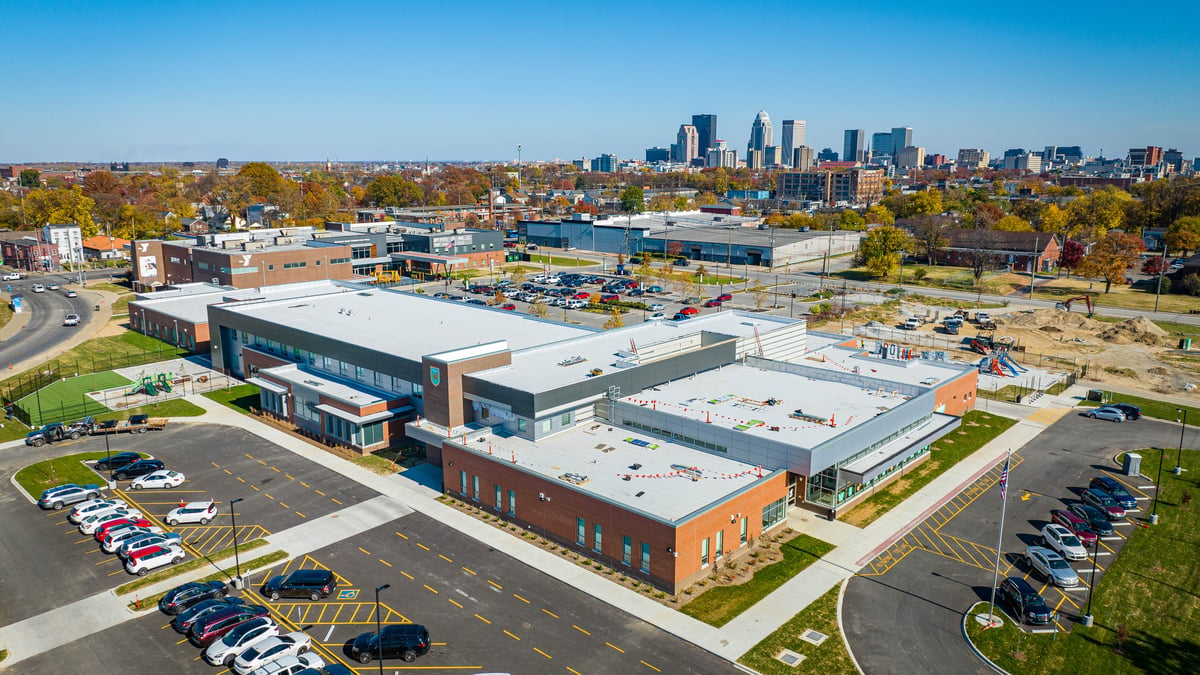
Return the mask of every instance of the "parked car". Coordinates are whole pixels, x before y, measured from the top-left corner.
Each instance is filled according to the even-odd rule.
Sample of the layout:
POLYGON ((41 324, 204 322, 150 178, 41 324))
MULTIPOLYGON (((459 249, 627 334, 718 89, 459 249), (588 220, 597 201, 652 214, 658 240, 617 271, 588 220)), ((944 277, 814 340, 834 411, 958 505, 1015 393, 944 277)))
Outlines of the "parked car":
POLYGON ((678 312, 672 318, 673 321, 683 321, 691 318, 691 315, 686 313, 678 312))
POLYGON ((181 485, 185 480, 185 475, 179 472, 170 470, 160 470, 137 478, 131 482, 130 487, 135 490, 140 489, 170 489, 181 485))
POLYGON ((374 658, 399 658, 406 662, 413 662, 418 657, 428 653, 430 646, 430 638, 428 630, 422 624, 394 624, 383 627, 381 633, 371 632, 362 633, 353 640, 350 652, 351 657, 363 664, 367 664, 374 658))
POLYGON ((1126 418, 1124 412, 1116 408, 1104 407, 1091 410, 1083 414, 1087 417, 1119 423, 1125 421, 1126 418))
POLYGON ((143 576, 153 569, 181 562, 186 555, 182 547, 175 544, 163 547, 153 547, 140 551, 135 555, 129 557, 125 564, 125 568, 128 573, 143 576))
MULTIPOLYGON (((122 545, 129 540, 147 535, 157 535, 162 534, 161 529, 154 527, 132 527, 130 528, 123 528, 117 531, 107 534, 100 544, 101 550, 106 553, 115 554, 122 545)), ((181 539, 177 534, 174 542, 176 546, 181 539)), ((149 547, 148 546, 137 549, 139 551, 149 547)), ((162 545, 170 545, 168 542, 162 545)))
POLYGON ((240 675, 245 675, 270 662, 288 656, 303 654, 311 650, 312 646, 311 638, 305 633, 301 631, 294 632, 269 638, 241 652, 234 661, 233 670, 240 675))
POLYGON ((175 612, 175 617, 171 623, 172 627, 177 633, 186 634, 194 623, 205 616, 232 606, 241 606, 246 605, 240 598, 226 597, 223 593, 209 598, 192 603, 181 611, 175 612))
POLYGON ((674 266, 685 267, 690 266, 690 261, 686 258, 676 258, 673 262, 674 266))
POLYGON ((1083 519, 1069 510, 1051 510, 1051 516, 1052 522, 1060 525, 1071 531, 1079 540, 1084 547, 1089 547, 1094 545, 1097 539, 1097 535, 1089 529, 1088 523, 1083 519))
POLYGON ((4 273, 2 277, 3 281, 17 281, 23 278, 21 274, 16 272, 11 272, 7 273, 4 273))
POLYGON ((62 325, 70 327, 73 326, 78 326, 80 322, 80 315, 73 313, 65 315, 62 325))
POLYGON ((122 500, 116 499, 95 499, 79 503, 72 510, 68 517, 69 522, 76 525, 84 519, 99 512, 119 508, 123 508, 128 507, 127 503, 122 500))
POLYGON ((93 484, 78 485, 74 484, 64 484, 43 491, 38 502, 38 506, 43 509, 60 510, 65 506, 89 500, 94 500, 100 498, 100 486, 93 484))
POLYGON ((1077 586, 1080 580, 1077 574, 1062 556, 1048 548, 1036 546, 1028 546, 1025 552, 1025 559, 1030 568, 1042 577, 1058 586, 1068 588, 1077 586))
MULTIPOLYGON (((151 525, 148 520, 140 516, 140 512, 134 511, 128 514, 115 514, 116 518, 101 518, 102 522, 89 525, 90 532, 98 543, 103 541, 108 535, 121 528, 133 527, 144 528, 151 525)), ((85 519, 84 524, 88 524, 85 519)))
POLYGON ((516 305, 512 303, 503 303, 505 304, 499 305, 499 309, 503 310, 512 311, 516 310, 516 305))
POLYGON ((916 330, 920 328, 922 324, 921 320, 917 318, 909 318, 902 324, 902 328, 906 330, 916 330))
POLYGON ((1078 503, 1073 504, 1069 507, 1070 511, 1086 522, 1089 530, 1100 536, 1108 536, 1114 534, 1114 530, 1113 526, 1107 517, 1102 512, 1087 504, 1078 503))
POLYGON ((664 292, 664 288, 659 285, 649 285, 645 290, 649 293, 660 293, 664 292))
POLYGON ((156 546, 180 545, 182 538, 179 533, 171 533, 155 532, 155 528, 149 528, 139 533, 127 538, 116 548, 115 552, 120 559, 125 560, 144 549, 156 546))
POLYGON ((120 507, 110 510, 102 511, 86 517, 79 522, 78 529, 81 534, 94 534, 107 523, 140 518, 142 514, 139 510, 129 507, 120 507))
POLYGON ((1109 520, 1119 520, 1125 518, 1125 512, 1115 499, 1103 491, 1089 488, 1082 491, 1081 498, 1084 503, 1094 507, 1106 515, 1109 520))
POLYGON ((694 315, 699 313, 699 309, 693 306, 688 306, 680 309, 679 313, 687 315, 694 315))
POLYGON ((231 668, 239 653, 267 639, 279 635, 279 628, 275 621, 269 617, 257 617, 248 620, 236 626, 218 640, 211 643, 203 653, 204 660, 211 665, 231 668))
POLYGON ((722 293, 715 299, 722 301, 731 301, 734 297, 728 293, 722 293))
POLYGON ((166 522, 171 526, 175 526, 181 523, 198 523, 205 526, 218 515, 218 509, 214 500, 206 502, 191 502, 182 507, 171 510, 165 517, 166 522))
POLYGON ((1127 420, 1138 420, 1142 415, 1141 407, 1131 404, 1118 402, 1116 403, 1108 403, 1103 407, 1114 408, 1120 410, 1125 414, 1127 420))
POLYGON ((599 301, 603 303, 620 301, 620 296, 614 293, 606 293, 600 295, 599 301))
POLYGON ((303 654, 283 657, 252 671, 249 675, 295 675, 316 669, 324 668, 326 664, 317 654, 310 652, 303 654))
POLYGON ((119 469, 142 459, 141 453, 133 452, 122 452, 106 458, 101 458, 94 463, 93 468, 98 471, 103 471, 119 469))
POLYGON ((1052 523, 1046 525, 1042 528, 1041 537, 1042 544, 1061 554, 1067 560, 1079 561, 1088 559, 1086 549, 1072 531, 1061 525, 1052 523))
POLYGON ((704 307, 709 308, 713 308, 722 306, 722 301, 715 299, 710 299, 704 303, 704 307))
POLYGON ((164 464, 161 460, 153 459, 144 459, 132 463, 113 472, 113 476, 114 480, 121 481, 131 478, 147 475, 161 470, 165 468, 164 464))
POLYGON ((195 646, 205 648, 241 624, 251 620, 268 616, 270 609, 260 605, 248 605, 235 607, 214 613, 203 618, 193 624, 188 633, 188 640, 195 646))
POLYGON ((665 314, 662 312, 657 312, 651 315, 650 315, 649 319, 653 320, 660 319, 665 319, 665 314))
POLYGON ((273 600, 277 600, 282 597, 307 597, 314 602, 327 596, 337 588, 336 576, 330 570, 314 569, 295 570, 286 576, 280 575, 273 577, 264 583, 260 590, 261 594, 273 600))
POLYGON ((1013 612, 1018 622, 1044 626, 1052 621, 1052 612, 1044 600, 1030 584, 1020 577, 1007 577, 997 589, 997 594, 1001 599, 1013 612))
POLYGON ((664 305, 660 303, 652 303, 647 306, 648 311, 656 312, 661 311, 665 309, 664 305))
POLYGON ((1137 501, 1120 482, 1113 478, 1108 476, 1098 476, 1092 478, 1089 484, 1089 488, 1099 490, 1104 492, 1111 496, 1121 507, 1127 511, 1132 510, 1137 508, 1137 501))

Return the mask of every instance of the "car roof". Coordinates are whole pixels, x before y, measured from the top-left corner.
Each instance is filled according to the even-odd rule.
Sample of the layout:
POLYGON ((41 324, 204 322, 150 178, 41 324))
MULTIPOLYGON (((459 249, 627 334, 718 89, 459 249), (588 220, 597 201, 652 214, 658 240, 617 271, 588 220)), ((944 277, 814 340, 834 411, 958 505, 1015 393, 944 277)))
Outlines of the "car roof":
POLYGON ((1060 524, 1054 523, 1050 523, 1045 526, 1045 529, 1054 531, 1059 534, 1071 534, 1070 530, 1060 524))
POLYGON ((1061 557, 1058 553, 1049 547, 1037 546, 1028 546, 1026 553, 1037 553, 1047 557, 1061 557))
POLYGON ((290 573, 287 578, 291 580, 323 580, 332 578, 333 574, 330 570, 310 569, 296 570, 290 573))
POLYGON ((1005 579, 1005 582, 1013 585, 1019 591, 1023 593, 1030 592, 1035 592, 1032 586, 1024 579, 1020 577, 1010 576, 1005 579))

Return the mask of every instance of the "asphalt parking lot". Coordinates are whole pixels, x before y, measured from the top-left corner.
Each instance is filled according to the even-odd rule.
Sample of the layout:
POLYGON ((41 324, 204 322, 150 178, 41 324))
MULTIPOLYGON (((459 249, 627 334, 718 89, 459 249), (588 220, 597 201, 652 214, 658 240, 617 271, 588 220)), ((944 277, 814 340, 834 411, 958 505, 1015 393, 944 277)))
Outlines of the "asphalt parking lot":
MULTIPOLYGON (((346 480, 330 470, 277 447, 244 431, 216 425, 178 425, 157 432, 110 437, 111 452, 132 450, 147 453, 165 461, 167 467, 184 472, 187 482, 171 490, 129 490, 127 481, 110 495, 125 499, 162 527, 180 532, 192 555, 210 553, 232 545, 232 524, 227 501, 241 496, 245 500, 237 505, 239 541, 252 540, 374 497, 378 493, 346 480), (171 529, 162 522, 163 516, 182 501, 203 501, 213 498, 220 503, 220 516, 208 525, 182 525, 171 529)), ((66 520, 70 510, 42 511, 13 491, 4 491, 0 504, 10 516, 0 519, 0 557, 7 563, 0 567, 0 580, 6 589, 6 601, 0 605, 0 622, 5 624, 34 616, 72 600, 116 587, 130 579, 116 556, 103 553, 92 536, 82 534, 66 520), (43 585, 27 583, 31 579, 52 579, 54 592, 48 593, 43 585)), ((103 438, 89 437, 55 446, 56 451, 83 452, 105 448, 103 438)))
MULTIPOLYGON (((892 672, 901 653, 908 668, 932 672, 991 673, 971 654, 960 634, 961 615, 973 602, 990 600, 1000 515, 999 481, 1003 460, 877 556, 848 584, 843 605, 843 621, 848 642, 865 673, 892 672)), ((1106 474, 1122 481, 1143 507, 1115 525, 1116 535, 1101 539, 1097 579, 1146 516, 1146 505, 1154 494, 1148 479, 1123 476, 1112 458, 1121 451, 1151 446, 1170 446, 1177 426, 1149 419, 1118 425, 1085 418, 1071 411, 1014 454, 1010 473, 1004 535, 1001 544, 1000 575, 1027 578, 1058 614, 1057 626, 1066 631, 1084 610, 1091 579, 1092 560, 1072 563, 1082 581, 1077 589, 1059 589, 1030 572, 1023 555, 1026 546, 1039 544, 1041 528, 1049 522, 1049 512, 1078 502, 1078 495, 1093 476, 1106 474)))

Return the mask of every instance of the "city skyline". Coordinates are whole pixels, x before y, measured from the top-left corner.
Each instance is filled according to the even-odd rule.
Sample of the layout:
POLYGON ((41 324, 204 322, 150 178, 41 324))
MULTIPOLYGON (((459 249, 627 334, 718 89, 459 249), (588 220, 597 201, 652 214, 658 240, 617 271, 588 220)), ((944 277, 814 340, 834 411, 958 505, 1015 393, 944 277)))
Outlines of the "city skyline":
POLYGON ((958 9, 952 16, 931 4, 899 7, 877 2, 842 8, 806 3, 764 3, 757 11, 780 25, 805 25, 814 45, 852 24, 871 48, 822 49, 805 56, 804 80, 782 76, 778 64, 801 60, 791 40, 765 40, 735 52, 673 45, 660 66, 663 25, 691 35, 738 23, 741 8, 730 3, 662 3, 650 7, 617 1, 603 14, 536 2, 524 14, 474 2, 459 3, 450 21, 442 7, 366 2, 341 13, 319 3, 209 3, 202 6, 163 6, 138 0, 103 6, 38 3, 0 6, 0 22, 11 27, 10 53, 35 55, 0 75, 11 104, 0 132, 0 162, 210 161, 222 156, 241 161, 516 160, 518 143, 526 162, 600 156, 640 157, 646 147, 669 146, 693 114, 714 114, 720 120, 718 136, 742 157, 756 112, 764 109, 775 120, 805 120, 808 147, 843 149, 845 129, 863 129, 870 135, 902 124, 914 129, 920 147, 952 156, 961 148, 982 148, 997 156, 1007 149, 1079 144, 1087 154, 1123 158, 1130 147, 1178 147, 1188 158, 1200 154, 1195 117, 1200 91, 1188 85, 1200 48, 1176 29, 1200 15, 1195 7, 1181 7, 1169 16, 1129 16, 1113 22, 1079 4, 1018 3, 1002 13, 992 9, 958 9), (556 58, 531 57, 532 41, 544 35, 579 35, 581 30, 607 36, 606 49, 566 51, 556 58), (1146 35, 1155 36, 1155 65, 1133 56, 1146 35), (934 68, 921 56, 941 44, 958 46, 934 68), (497 86, 492 80, 537 81, 537 85, 497 86))

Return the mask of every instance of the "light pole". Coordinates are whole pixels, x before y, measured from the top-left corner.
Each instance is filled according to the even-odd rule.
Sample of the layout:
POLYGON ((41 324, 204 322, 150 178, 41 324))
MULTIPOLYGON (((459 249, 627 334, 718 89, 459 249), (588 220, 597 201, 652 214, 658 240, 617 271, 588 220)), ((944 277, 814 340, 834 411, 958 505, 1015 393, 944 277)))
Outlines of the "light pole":
POLYGON ((376 638, 377 644, 378 672, 382 675, 383 669, 382 633, 381 628, 379 595, 381 591, 390 588, 390 584, 384 584, 375 589, 376 618, 377 628, 377 634, 376 638))
POLYGON ((1162 489, 1162 475, 1163 461, 1165 454, 1165 448, 1160 449, 1160 459, 1156 483, 1156 489, 1152 512, 1150 516, 1150 525, 1157 525, 1159 517, 1157 511, 1157 507, 1162 489))
POLYGON ((241 588, 240 567, 240 562, 238 552, 238 535, 236 527, 236 516, 235 505, 245 499, 243 498, 237 498, 230 501, 230 514, 232 518, 233 536, 233 541, 235 557, 235 587, 241 588))
POLYGON ((108 485, 109 489, 113 489, 114 485, 113 473, 113 468, 111 462, 111 457, 109 437, 110 434, 104 433, 106 452, 106 463, 109 473, 109 478, 108 485))
POLYGON ((1181 431, 1178 455, 1176 464, 1173 470, 1174 475, 1178 476, 1182 474, 1183 470, 1181 464, 1182 450, 1188 410, 1186 409, 1177 409, 1176 413, 1182 413, 1181 426, 1181 431))
POLYGON ((523 189, 522 180, 522 163, 521 159, 522 145, 518 143, 517 147, 518 155, 518 189, 523 189))
POLYGON ((1091 612, 1092 599, 1096 585, 1097 565, 1098 551, 1100 538, 1097 534, 1094 544, 1093 561, 1092 574, 1091 572, 1087 609, 1081 619, 1082 626, 1089 627, 1093 625, 1094 618, 1091 612))

